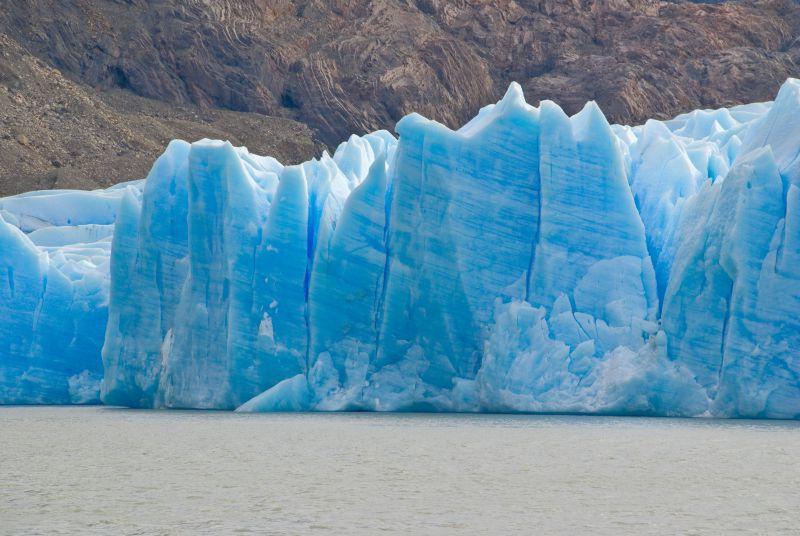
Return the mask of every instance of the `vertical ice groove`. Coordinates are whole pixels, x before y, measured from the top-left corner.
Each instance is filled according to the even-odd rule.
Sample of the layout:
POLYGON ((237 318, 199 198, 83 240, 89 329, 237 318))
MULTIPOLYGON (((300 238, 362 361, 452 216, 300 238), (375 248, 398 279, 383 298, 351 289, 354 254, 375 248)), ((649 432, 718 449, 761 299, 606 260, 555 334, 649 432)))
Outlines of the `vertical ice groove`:
POLYGON ((384 263, 377 282, 373 312, 373 328, 375 332, 375 349, 380 346, 380 328, 386 292, 386 283, 388 279, 391 261, 391 251, 388 239, 390 232, 390 220, 392 193, 391 183, 388 176, 389 156, 385 151, 379 155, 373 163, 370 175, 382 178, 384 191, 383 198, 384 207, 383 214, 383 226, 381 234, 381 241, 384 251, 384 263))

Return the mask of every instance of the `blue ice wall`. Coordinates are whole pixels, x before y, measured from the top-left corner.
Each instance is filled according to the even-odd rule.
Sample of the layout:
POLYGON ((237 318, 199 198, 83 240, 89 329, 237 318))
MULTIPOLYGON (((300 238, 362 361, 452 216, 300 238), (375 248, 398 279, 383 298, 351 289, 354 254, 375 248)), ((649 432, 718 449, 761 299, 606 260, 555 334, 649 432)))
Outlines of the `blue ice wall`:
POLYGON ((398 139, 383 131, 349 138, 333 154, 289 167, 222 141, 172 142, 144 182, 100 192, 36 193, 0 200, 0 310, 8 319, 0 323, 0 401, 71 402, 96 400, 133 407, 212 408, 246 411, 319 410, 560 412, 778 418, 800 418, 800 81, 788 80, 774 102, 695 112, 635 127, 610 125, 594 102, 570 118, 552 101, 528 106, 518 85, 456 132, 413 113, 397 124, 398 139))
POLYGON ((116 229, 112 259, 111 311, 103 356, 107 375, 102 389, 105 403, 141 407, 202 408, 234 408, 283 380, 308 371, 311 339, 309 298, 318 250, 326 248, 352 189, 364 181, 377 152, 382 156, 395 141, 388 133, 378 133, 352 138, 331 155, 299 165, 285 167, 272 158, 258 157, 224 142, 206 140, 195 143, 173 142, 149 174, 141 204, 126 197, 116 229))
POLYGON ((756 417, 794 418, 800 415, 800 275, 798 264, 798 181, 800 177, 797 158, 800 136, 797 120, 800 109, 800 82, 791 79, 782 88, 770 111, 759 118, 748 130, 726 176, 706 186, 702 192, 689 200, 678 233, 680 238, 664 302, 662 322, 668 335, 671 355, 688 366, 713 399, 712 410, 714 414, 756 417))
POLYGON ((800 291, 791 255, 797 255, 796 195, 798 83, 790 79, 775 102, 715 110, 698 110, 667 122, 651 121, 640 127, 610 126, 593 102, 572 119, 547 100, 538 109, 527 105, 515 84, 503 99, 456 132, 412 114, 398 124, 399 143, 387 166, 379 162, 369 180, 349 198, 341 221, 358 218, 358 226, 347 226, 311 280, 325 280, 324 292, 310 295, 309 309, 321 311, 311 331, 310 370, 280 383, 242 406, 240 411, 369 409, 373 410, 514 411, 798 418, 800 351, 797 296, 800 291))
POLYGON ((75 404, 98 403, 103 372, 100 356, 108 313, 109 261, 113 226, 122 195, 139 196, 141 184, 135 183, 97 192, 60 191, 38 192, 0 199, 0 404, 75 404))

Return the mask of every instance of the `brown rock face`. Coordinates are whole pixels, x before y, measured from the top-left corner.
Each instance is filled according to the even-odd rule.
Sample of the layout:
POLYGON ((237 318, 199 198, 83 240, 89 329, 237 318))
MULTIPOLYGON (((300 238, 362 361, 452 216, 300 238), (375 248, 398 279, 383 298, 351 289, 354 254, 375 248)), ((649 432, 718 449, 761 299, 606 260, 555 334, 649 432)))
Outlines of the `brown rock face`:
POLYGON ((245 145, 258 154, 272 154, 287 162, 299 162, 322 150, 308 127, 289 119, 215 109, 204 109, 184 104, 172 105, 140 97, 125 91, 98 92, 87 86, 65 79, 60 72, 28 54, 14 41, 0 33, 0 197, 36 189, 65 188, 92 189, 131 179, 143 178, 171 138, 182 138, 194 140, 206 137, 228 139, 237 145, 245 145))
POLYGON ((471 117, 479 107, 499 98, 512 79, 521 83, 532 103, 548 97, 574 113, 587 100, 596 99, 612 121, 637 124, 649 117, 667 117, 691 109, 770 99, 784 78, 799 74, 796 65, 800 52, 800 6, 790 0, 768 0, 708 3, 656 0, 9 0, 0 11, 0 30, 70 80, 98 91, 123 90, 159 102, 287 117, 309 125, 329 147, 351 134, 393 127, 395 120, 414 110, 454 127, 471 117))

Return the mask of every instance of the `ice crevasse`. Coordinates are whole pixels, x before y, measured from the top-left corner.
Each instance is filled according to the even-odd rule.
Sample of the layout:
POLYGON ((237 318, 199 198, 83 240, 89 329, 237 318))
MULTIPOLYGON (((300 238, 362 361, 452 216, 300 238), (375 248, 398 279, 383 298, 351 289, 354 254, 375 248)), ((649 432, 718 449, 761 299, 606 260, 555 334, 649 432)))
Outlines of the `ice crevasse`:
POLYGON ((594 102, 571 118, 552 102, 528 106, 518 85, 456 132, 413 113, 397 123, 397 139, 385 131, 350 138, 332 154, 292 167, 219 141, 172 142, 144 181, 93 193, 71 192, 37 193, 0 200, 0 400, 13 402, 102 402, 133 407, 212 408, 246 411, 317 410, 558 412, 775 418, 800 418, 800 81, 787 80, 774 102, 695 112, 635 127, 610 125, 594 102))

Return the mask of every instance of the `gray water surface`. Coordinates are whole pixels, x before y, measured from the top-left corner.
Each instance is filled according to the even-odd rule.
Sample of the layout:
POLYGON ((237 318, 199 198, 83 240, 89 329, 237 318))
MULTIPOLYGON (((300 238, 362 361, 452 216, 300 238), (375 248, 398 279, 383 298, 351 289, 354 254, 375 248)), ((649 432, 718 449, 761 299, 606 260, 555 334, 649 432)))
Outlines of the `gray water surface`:
POLYGON ((800 534, 800 427, 799 423, 559 416, 342 414, 281 414, 247 415, 216 412, 138 411, 99 407, 0 407, 0 533, 5 534, 589 534, 800 534))

